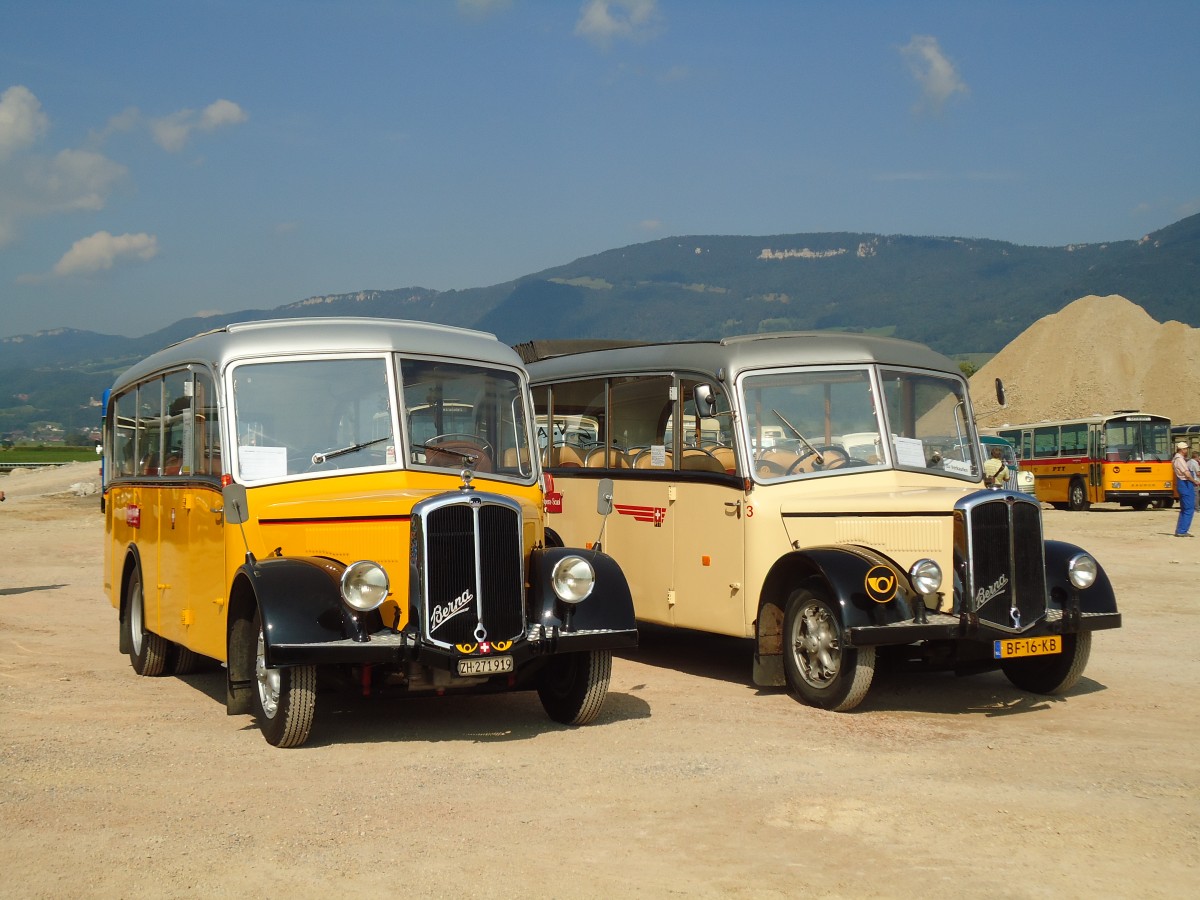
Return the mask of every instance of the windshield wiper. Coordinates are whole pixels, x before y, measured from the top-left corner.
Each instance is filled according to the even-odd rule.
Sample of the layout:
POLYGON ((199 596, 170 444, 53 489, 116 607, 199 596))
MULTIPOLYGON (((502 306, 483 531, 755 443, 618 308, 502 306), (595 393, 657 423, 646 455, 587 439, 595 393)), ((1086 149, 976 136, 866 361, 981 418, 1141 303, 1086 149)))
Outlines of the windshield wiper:
POLYGON ((462 461, 472 467, 477 463, 480 458, 480 454, 473 454, 464 452, 442 445, 431 445, 416 443, 412 446, 435 453, 443 453, 456 456, 462 461))
POLYGON ((390 436, 380 438, 358 443, 350 446, 326 451, 322 452, 314 453, 311 461, 313 465, 320 465, 330 459, 360 450, 391 439, 390 436))
POLYGON ((816 458, 815 463, 820 466, 824 466, 823 454, 814 447, 795 426, 790 423, 778 410, 772 408, 771 412, 777 416, 796 436, 812 454, 815 454, 816 458))

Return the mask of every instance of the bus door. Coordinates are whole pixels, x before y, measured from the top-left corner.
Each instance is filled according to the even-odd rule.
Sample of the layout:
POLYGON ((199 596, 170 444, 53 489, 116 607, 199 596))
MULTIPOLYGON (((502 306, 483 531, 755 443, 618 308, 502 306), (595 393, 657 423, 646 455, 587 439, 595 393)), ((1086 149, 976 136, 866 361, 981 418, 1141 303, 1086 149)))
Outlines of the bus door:
POLYGON ((185 370, 167 374, 162 381, 163 393, 161 440, 157 463, 148 474, 157 476, 153 492, 154 516, 157 524, 158 570, 154 587, 158 598, 160 620, 152 630, 172 641, 181 642, 186 631, 188 598, 189 521, 189 481, 193 478, 194 454, 189 441, 192 429, 192 374, 185 370))
POLYGON ((1097 426, 1089 426, 1088 431, 1088 451, 1089 469, 1088 478, 1089 488, 1088 492, 1090 502, 1102 502, 1105 498, 1104 474, 1106 454, 1106 449, 1103 445, 1103 430, 1097 426))
POLYGON ((744 635, 748 626, 744 591, 746 496, 743 484, 716 481, 707 476, 738 476, 730 407, 725 394, 717 385, 705 384, 701 394, 707 398, 697 405, 695 394, 698 382, 682 379, 679 384, 683 429, 676 442, 680 476, 668 498, 668 515, 671 520, 674 560, 674 580, 671 590, 673 622, 678 626, 725 634, 744 635))
MULTIPOLYGON (((222 660, 225 654, 225 606, 227 602, 225 532, 221 487, 222 463, 218 406, 212 380, 206 373, 196 373, 193 399, 194 419, 193 435, 195 477, 190 485, 186 502, 188 523, 187 566, 188 603, 185 613, 189 619, 184 642, 192 650, 222 660)), ((238 534, 232 534, 232 539, 241 546, 238 534)))

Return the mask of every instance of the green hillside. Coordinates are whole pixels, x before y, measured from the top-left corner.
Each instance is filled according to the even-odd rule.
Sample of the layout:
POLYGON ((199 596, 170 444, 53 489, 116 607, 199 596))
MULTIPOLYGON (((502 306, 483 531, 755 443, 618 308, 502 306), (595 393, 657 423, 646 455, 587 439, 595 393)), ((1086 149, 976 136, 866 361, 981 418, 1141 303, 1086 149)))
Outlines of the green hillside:
POLYGON ((833 233, 756 236, 689 236, 669 238, 606 251, 503 284, 448 293, 416 287, 313 297, 273 309, 254 309, 182 321, 135 339, 66 329, 0 339, 0 434, 29 429, 34 423, 50 422, 74 429, 82 428, 95 412, 87 405, 124 367, 165 345, 229 322, 263 318, 350 315, 416 319, 480 328, 511 344, 535 339, 600 338, 663 340, 715 338, 732 334, 787 330, 854 330, 893 335, 925 343, 950 355, 979 361, 995 353, 1037 320, 1088 294, 1121 294, 1160 321, 1175 320, 1200 327, 1200 218, 1197 214, 1138 240, 1048 248, 969 238, 833 233))

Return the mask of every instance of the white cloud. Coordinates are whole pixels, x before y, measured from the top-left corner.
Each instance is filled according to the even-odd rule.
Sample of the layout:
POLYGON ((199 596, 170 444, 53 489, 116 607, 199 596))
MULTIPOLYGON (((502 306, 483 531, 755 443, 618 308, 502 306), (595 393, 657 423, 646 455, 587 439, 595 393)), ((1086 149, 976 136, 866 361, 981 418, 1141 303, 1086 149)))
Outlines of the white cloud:
POLYGON ((8 159, 16 151, 31 145, 48 129, 48 118, 42 111, 40 102, 33 93, 23 86, 15 85, 0 93, 0 161, 8 159))
POLYGON ((589 0, 584 5, 574 33, 605 49, 616 39, 645 40, 653 37, 658 33, 661 23, 661 16, 657 7, 657 0, 589 0))
POLYGON ((663 222, 658 219, 645 219, 640 222, 638 226, 641 230, 649 232, 655 232, 660 231, 663 227, 663 222))
POLYGON ((150 120, 150 129, 155 141, 168 152, 177 152, 182 150, 194 132, 210 132, 218 128, 247 121, 248 115, 237 103, 223 99, 219 99, 197 114, 195 110, 185 109, 161 118, 150 120))
POLYGON ((128 175, 125 167, 96 152, 85 150, 62 150, 55 157, 30 156, 14 159, 0 166, 0 248, 16 236, 18 221, 22 219, 80 211, 96 211, 104 208, 112 191, 128 175))
POLYGON ((901 52, 922 93, 917 109, 938 113, 949 99, 958 94, 969 94, 969 88, 959 75, 953 63, 944 55, 936 38, 926 35, 915 35, 908 44, 901 48, 901 52))
POLYGON ((157 237, 145 233, 113 235, 106 231, 100 231, 75 243, 53 268, 53 274, 60 277, 75 275, 86 275, 112 268, 117 261, 127 259, 147 261, 153 258, 158 252, 157 237))

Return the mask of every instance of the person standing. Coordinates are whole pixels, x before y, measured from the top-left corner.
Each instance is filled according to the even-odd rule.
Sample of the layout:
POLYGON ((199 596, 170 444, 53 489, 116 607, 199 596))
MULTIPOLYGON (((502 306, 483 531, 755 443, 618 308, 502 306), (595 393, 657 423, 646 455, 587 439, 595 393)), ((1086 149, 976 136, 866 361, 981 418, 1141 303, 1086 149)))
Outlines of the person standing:
POLYGON ((1008 476, 1008 468, 1003 458, 1001 447, 992 447, 991 456, 983 465, 985 487, 998 490, 1003 489, 1008 476))
POLYGON ((1195 510, 1197 494, 1196 488, 1200 481, 1192 472, 1189 466, 1188 454, 1189 444, 1180 440, 1176 445, 1176 453, 1173 459, 1173 468, 1176 490, 1179 496, 1180 508, 1175 533, 1176 537, 1191 537, 1190 528, 1195 510))

